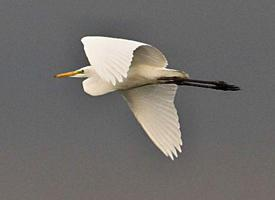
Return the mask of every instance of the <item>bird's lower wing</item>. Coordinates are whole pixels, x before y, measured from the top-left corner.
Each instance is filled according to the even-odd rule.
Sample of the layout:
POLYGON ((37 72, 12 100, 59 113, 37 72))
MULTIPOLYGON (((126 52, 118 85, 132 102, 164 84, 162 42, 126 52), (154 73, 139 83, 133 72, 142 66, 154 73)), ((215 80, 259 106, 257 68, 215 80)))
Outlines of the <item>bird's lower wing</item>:
POLYGON ((122 92, 130 108, 139 122, 155 145, 167 156, 168 156, 173 160, 173 156, 177 157, 177 151, 181 152, 181 148, 182 142, 181 138, 180 125, 178 119, 177 111, 174 104, 174 98, 177 90, 177 86, 173 84, 169 84, 167 85, 153 85, 145 86, 129 90, 122 92))

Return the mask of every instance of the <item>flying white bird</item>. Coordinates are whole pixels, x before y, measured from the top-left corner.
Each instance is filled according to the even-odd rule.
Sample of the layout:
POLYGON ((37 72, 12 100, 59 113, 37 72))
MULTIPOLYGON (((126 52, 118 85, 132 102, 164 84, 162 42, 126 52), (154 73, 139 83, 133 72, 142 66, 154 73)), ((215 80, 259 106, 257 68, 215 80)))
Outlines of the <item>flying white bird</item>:
POLYGON ((84 45, 84 49, 90 63, 90 65, 73 71, 55 75, 56 78, 67 77, 87 78, 83 82, 84 91, 90 95, 95 96, 101 95, 115 91, 119 91, 127 102, 134 115, 155 145, 167 156, 173 160, 181 150, 182 141, 179 120, 174 103, 174 99, 178 85, 183 85, 210 88, 220 90, 228 90, 235 91, 240 89, 236 86, 230 85, 222 81, 203 81, 190 79, 186 72, 167 68, 168 63, 164 55, 156 48, 150 45, 140 42, 123 39, 94 36, 88 36, 81 39, 84 45))

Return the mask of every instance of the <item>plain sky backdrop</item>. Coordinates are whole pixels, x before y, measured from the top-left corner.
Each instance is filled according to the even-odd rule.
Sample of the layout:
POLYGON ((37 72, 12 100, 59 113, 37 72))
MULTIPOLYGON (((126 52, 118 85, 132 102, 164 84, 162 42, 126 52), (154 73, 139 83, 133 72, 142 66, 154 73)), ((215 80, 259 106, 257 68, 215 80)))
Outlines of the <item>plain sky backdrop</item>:
POLYGON ((89 200, 98 199, 102 200, 117 199, 122 200, 137 199, 234 200, 275 199, 275 116, 274 112, 275 92, 275 0, 201 0, 155 1, 141 0, 137 1, 115 0, 0 0, 0 61, 1 67, 0 90, 0 200, 89 200), (243 89, 239 92, 225 92, 183 87, 177 93, 176 102, 184 139, 183 153, 174 162, 167 158, 153 145, 135 119, 120 94, 114 93, 99 97, 92 97, 85 94, 82 89, 81 80, 74 79, 58 80, 53 78, 53 74, 88 65, 80 39, 87 35, 98 35, 118 37, 136 40, 151 44, 162 50, 167 57, 171 68, 182 69, 189 73, 192 78, 215 80, 224 80, 238 85, 243 89))

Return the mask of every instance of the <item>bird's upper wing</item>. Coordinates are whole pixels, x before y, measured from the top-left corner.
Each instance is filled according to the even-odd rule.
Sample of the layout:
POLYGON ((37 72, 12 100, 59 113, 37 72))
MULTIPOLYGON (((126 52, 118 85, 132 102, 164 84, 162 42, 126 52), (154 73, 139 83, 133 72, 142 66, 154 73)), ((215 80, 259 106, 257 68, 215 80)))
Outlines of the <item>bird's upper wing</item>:
POLYGON ((167 156, 168 156, 173 160, 173 156, 177 157, 177 150, 181 153, 181 148, 182 142, 181 138, 180 125, 178 121, 178 117, 176 109, 174 105, 174 98, 177 90, 177 86, 173 84, 167 85, 153 85, 145 86, 129 90, 122 92, 130 108, 133 112, 135 116, 150 138, 159 149, 167 156))
POLYGON ((105 37, 95 36, 88 36, 81 39, 84 46, 84 49, 90 63, 94 65, 95 69, 98 74, 102 79, 115 85, 117 81, 122 82, 126 77, 131 64, 142 64, 159 67, 166 67, 167 61, 164 55, 157 49, 147 44, 139 42, 123 39, 105 37))

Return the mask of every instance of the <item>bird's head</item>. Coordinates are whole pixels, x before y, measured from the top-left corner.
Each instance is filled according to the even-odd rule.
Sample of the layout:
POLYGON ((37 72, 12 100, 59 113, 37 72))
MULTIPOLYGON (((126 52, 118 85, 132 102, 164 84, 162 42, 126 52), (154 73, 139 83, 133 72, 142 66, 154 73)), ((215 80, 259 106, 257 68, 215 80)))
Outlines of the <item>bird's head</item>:
POLYGON ((81 78, 85 78, 90 77, 93 72, 93 70, 94 70, 92 66, 85 66, 87 67, 83 67, 74 71, 67 72, 54 75, 55 78, 63 78, 68 77, 81 78))

